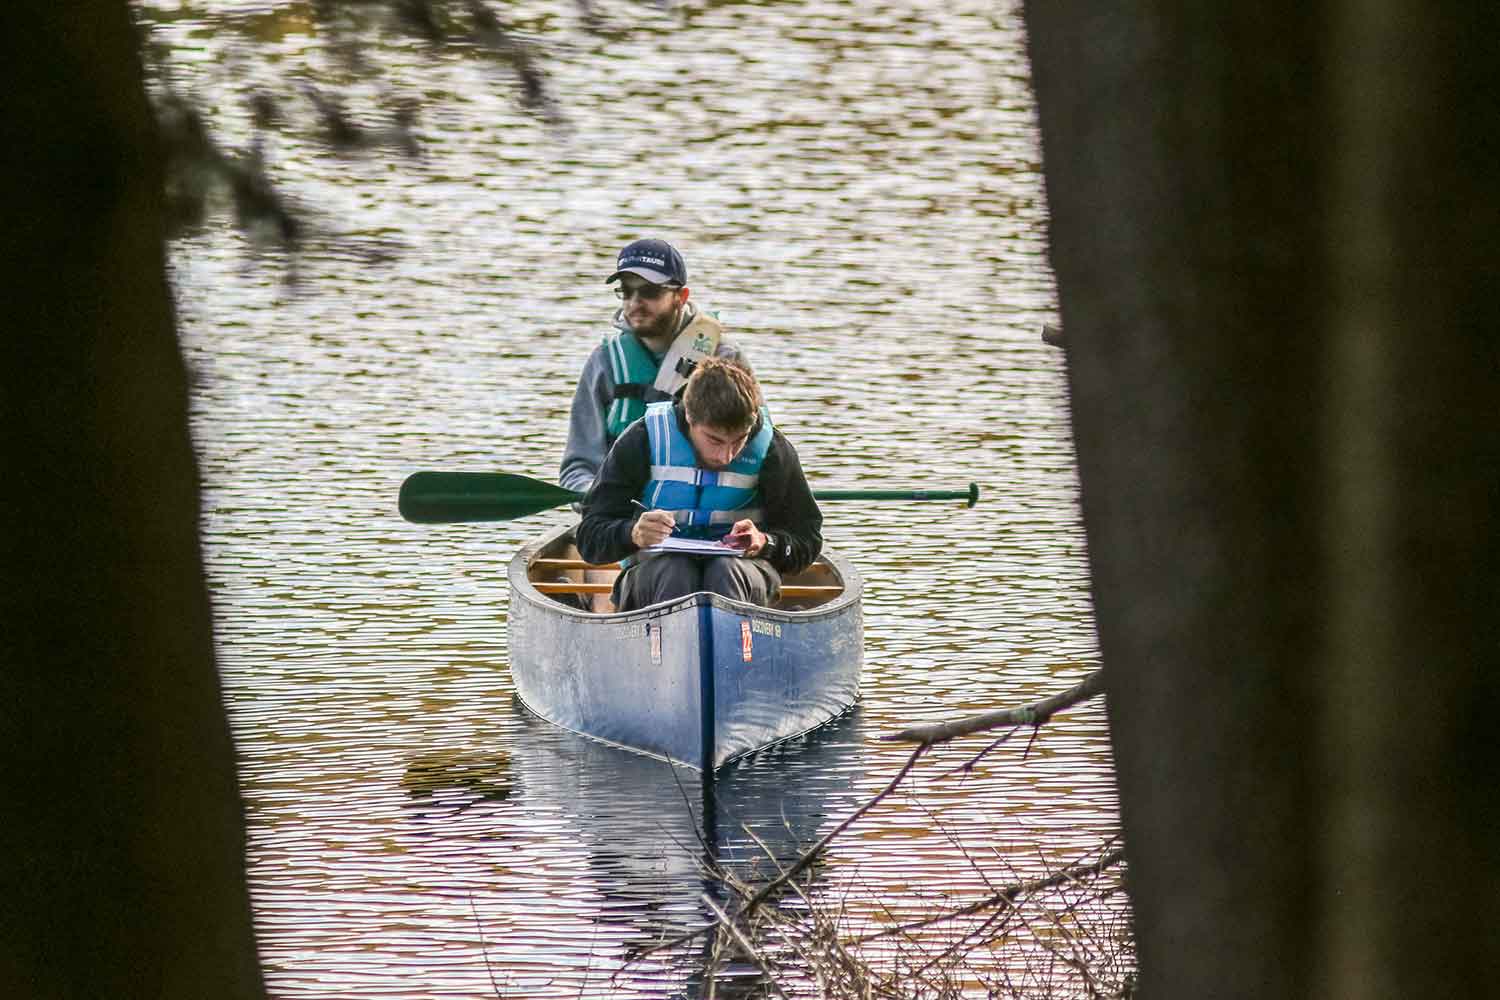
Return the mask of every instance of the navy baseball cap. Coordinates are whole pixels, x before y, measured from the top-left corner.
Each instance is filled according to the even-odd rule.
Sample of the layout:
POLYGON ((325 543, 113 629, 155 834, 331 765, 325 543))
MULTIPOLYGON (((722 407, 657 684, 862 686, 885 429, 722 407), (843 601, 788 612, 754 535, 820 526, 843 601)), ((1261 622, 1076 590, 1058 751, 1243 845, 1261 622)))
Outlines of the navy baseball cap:
POLYGON ((606 284, 613 282, 626 273, 635 274, 655 284, 668 284, 687 285, 687 272, 685 264, 679 252, 665 241, 654 239, 643 239, 630 243, 619 252, 616 269, 606 280, 606 284))

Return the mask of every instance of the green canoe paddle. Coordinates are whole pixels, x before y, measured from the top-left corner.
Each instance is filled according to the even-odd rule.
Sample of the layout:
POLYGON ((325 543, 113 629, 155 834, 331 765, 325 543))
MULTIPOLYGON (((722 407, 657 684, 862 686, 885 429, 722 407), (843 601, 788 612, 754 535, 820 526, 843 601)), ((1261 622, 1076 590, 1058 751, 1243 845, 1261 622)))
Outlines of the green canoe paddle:
MULTIPOLYGON (((400 487, 399 508, 402 518, 415 523, 451 523, 511 520, 579 501, 585 494, 532 478, 508 473, 454 472, 423 471, 411 474, 400 487)), ((814 490, 816 500, 886 500, 909 501, 964 500, 970 508, 978 502, 978 485, 971 482, 966 490, 814 490)))

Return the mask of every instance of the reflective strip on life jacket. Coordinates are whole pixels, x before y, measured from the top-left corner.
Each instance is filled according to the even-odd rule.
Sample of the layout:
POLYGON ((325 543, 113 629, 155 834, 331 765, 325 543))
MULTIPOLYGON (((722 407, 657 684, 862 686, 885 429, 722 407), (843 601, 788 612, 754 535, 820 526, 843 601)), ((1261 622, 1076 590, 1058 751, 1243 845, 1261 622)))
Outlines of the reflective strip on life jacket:
POLYGON ((747 475, 726 470, 718 471, 673 466, 653 465, 650 471, 650 478, 656 480, 682 482, 698 486, 729 486, 754 489, 758 482, 758 475, 747 475))

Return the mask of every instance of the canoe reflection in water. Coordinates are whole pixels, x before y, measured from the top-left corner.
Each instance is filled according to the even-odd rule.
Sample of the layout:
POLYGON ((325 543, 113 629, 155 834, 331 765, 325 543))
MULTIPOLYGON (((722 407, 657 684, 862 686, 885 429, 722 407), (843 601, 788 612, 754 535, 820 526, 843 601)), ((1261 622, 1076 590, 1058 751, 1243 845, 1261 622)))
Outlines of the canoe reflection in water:
MULTIPOLYGON (((411 764, 405 777, 410 809, 425 829, 425 850, 446 854, 444 865, 470 889, 485 958, 505 995, 696 997, 703 993, 709 935, 632 963, 634 951, 712 921, 705 894, 721 907, 731 900, 714 866, 743 882, 765 883, 856 807, 862 755, 857 707, 818 730, 730 765, 706 783, 700 772, 590 740, 539 721, 516 702, 511 752, 492 756, 488 771, 475 756, 450 756, 447 770, 433 757, 411 764)), ((746 963, 719 968, 713 992, 720 997, 764 996, 759 973, 746 963)), ((801 881, 819 879, 818 864, 801 881)))

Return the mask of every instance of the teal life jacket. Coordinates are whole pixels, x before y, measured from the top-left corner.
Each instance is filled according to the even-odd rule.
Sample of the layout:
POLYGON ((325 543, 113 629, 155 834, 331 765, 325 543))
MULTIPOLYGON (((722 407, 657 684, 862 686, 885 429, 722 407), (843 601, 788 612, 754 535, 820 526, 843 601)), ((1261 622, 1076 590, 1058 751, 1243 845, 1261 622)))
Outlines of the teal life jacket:
POLYGON ((699 358, 710 356, 718 349, 723 328, 716 311, 694 311, 688 323, 682 327, 662 359, 653 355, 633 332, 622 328, 604 340, 614 383, 613 398, 605 417, 607 439, 612 444, 628 426, 643 415, 648 404, 673 399, 699 358), (669 371, 662 371, 663 362, 670 365, 669 371))
POLYGON ((672 398, 654 388, 659 368, 659 361, 632 332, 623 330, 605 339, 614 387, 614 396, 606 415, 606 435, 612 444, 630 424, 644 415, 648 401, 672 398))
POLYGON ((759 472, 772 441, 772 423, 765 408, 760 409, 760 426, 733 461, 723 470, 701 469, 690 441, 680 428, 671 401, 652 403, 644 409, 651 461, 650 476, 640 497, 647 508, 670 510, 677 524, 674 534, 696 538, 719 538, 727 534, 733 523, 741 519, 760 520, 762 515, 758 485, 759 472))

